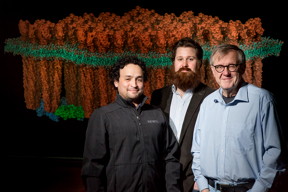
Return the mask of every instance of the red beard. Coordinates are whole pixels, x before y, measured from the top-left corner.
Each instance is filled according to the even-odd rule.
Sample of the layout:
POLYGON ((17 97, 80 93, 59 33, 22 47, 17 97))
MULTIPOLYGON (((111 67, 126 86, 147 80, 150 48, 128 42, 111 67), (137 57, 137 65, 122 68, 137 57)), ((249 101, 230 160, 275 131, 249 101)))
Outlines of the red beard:
POLYGON ((185 91, 188 89, 192 89, 198 86, 200 82, 200 78, 198 74, 194 72, 189 68, 180 68, 176 73, 174 67, 172 67, 172 82, 176 87, 181 89, 181 90, 185 91), (186 70, 186 72, 180 72, 184 70, 186 70))

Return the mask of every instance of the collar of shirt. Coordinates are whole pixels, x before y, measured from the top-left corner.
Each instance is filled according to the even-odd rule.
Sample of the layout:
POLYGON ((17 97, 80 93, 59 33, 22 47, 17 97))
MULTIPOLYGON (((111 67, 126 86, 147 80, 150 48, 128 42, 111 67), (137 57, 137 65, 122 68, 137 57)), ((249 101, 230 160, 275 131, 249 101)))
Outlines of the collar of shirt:
POLYGON ((121 105, 126 107, 129 106, 135 108, 137 110, 141 108, 145 103, 148 98, 144 95, 142 95, 140 96, 142 100, 140 104, 139 102, 139 104, 136 108, 135 105, 130 101, 126 100, 119 95, 119 93, 117 93, 116 102, 117 102, 121 105))
MULTIPOLYGON (((177 93, 177 89, 175 85, 173 84, 171 88, 172 88, 172 93, 175 94, 179 95, 179 93, 177 93)), ((192 89, 187 89, 184 94, 189 93, 193 94, 191 93, 193 93, 192 89)))
MULTIPOLYGON (((232 101, 228 103, 227 104, 236 102, 237 101, 247 102, 249 101, 248 92, 248 86, 249 85, 245 84, 241 86, 236 95, 233 100, 234 101, 232 101)), ((217 102, 219 101, 225 104, 226 104, 224 100, 222 96, 223 89, 221 88, 218 89, 218 93, 219 94, 215 95, 214 101, 217 102)))

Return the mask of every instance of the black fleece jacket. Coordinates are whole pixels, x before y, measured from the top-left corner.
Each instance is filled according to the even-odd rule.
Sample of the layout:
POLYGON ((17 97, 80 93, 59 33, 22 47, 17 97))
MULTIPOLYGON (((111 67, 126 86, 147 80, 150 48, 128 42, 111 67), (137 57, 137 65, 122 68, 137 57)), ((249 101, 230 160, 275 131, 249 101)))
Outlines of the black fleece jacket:
POLYGON ((128 192, 175 192, 180 191, 179 183, 180 177, 179 146, 165 116, 160 108, 155 108, 145 102, 147 98, 143 95, 143 103, 136 109, 133 104, 125 100, 118 94, 115 102, 96 109, 92 114, 89 120, 86 135, 83 159, 82 176, 86 185, 87 191, 128 192))

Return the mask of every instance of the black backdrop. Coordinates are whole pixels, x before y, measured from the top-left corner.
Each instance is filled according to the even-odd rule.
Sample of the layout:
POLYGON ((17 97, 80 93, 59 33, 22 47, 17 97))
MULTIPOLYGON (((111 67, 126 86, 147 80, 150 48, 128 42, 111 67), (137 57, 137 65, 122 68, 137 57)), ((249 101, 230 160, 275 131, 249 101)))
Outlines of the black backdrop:
POLYGON ((34 2, 24 1, 20 2, 6 1, 1 4, 1 59, 0 65, 1 79, 1 104, 2 108, 1 123, 2 135, 4 143, 3 150, 7 156, 56 157, 81 158, 83 148, 87 119, 83 121, 70 120, 55 122, 45 117, 37 117, 36 112, 25 108, 22 75, 22 65, 21 56, 8 53, 4 53, 3 47, 5 39, 19 37, 18 23, 20 19, 24 20, 28 19, 31 23, 38 19, 43 19, 55 22, 66 17, 71 13, 81 16, 85 13, 92 13, 96 16, 101 12, 110 12, 120 15, 135 8, 138 5, 143 8, 154 9, 158 14, 171 13, 180 14, 184 11, 193 11, 195 14, 202 13, 206 15, 217 16, 222 20, 226 22, 230 20, 239 20, 245 23, 249 18, 260 17, 262 21, 262 25, 265 31, 263 36, 284 41, 281 53, 279 57, 271 56, 263 60, 263 87, 274 93, 278 102, 280 115, 284 128, 284 134, 287 134, 287 116, 285 116, 287 107, 287 76, 288 43, 287 22, 288 18, 284 3, 279 3, 276 1, 272 1, 267 4, 262 1, 258 6, 256 2, 233 1, 229 2, 219 1, 211 3, 202 0, 198 1, 183 1, 179 0, 171 2, 159 1, 155 0, 154 2, 142 0, 106 1, 90 1, 82 0, 77 2, 55 1, 42 1, 34 2))

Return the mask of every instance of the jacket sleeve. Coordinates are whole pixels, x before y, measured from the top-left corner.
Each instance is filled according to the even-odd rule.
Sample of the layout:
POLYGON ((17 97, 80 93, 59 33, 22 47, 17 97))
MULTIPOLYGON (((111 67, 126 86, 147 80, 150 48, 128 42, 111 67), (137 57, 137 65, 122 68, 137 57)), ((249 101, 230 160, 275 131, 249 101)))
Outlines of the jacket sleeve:
POLYGON ((165 170, 166 168, 165 174, 166 186, 167 192, 174 192, 181 191, 180 188, 180 181, 181 165, 179 160, 180 154, 180 148, 177 140, 174 134, 167 121, 166 122, 165 126, 166 128, 166 154, 165 159, 166 165, 165 170))
POLYGON ((98 108, 92 114, 88 122, 84 147, 83 160, 83 164, 81 174, 87 192, 98 191, 105 191, 106 182, 105 169, 107 162, 107 147, 106 145, 107 141, 105 123, 104 116, 98 108))

